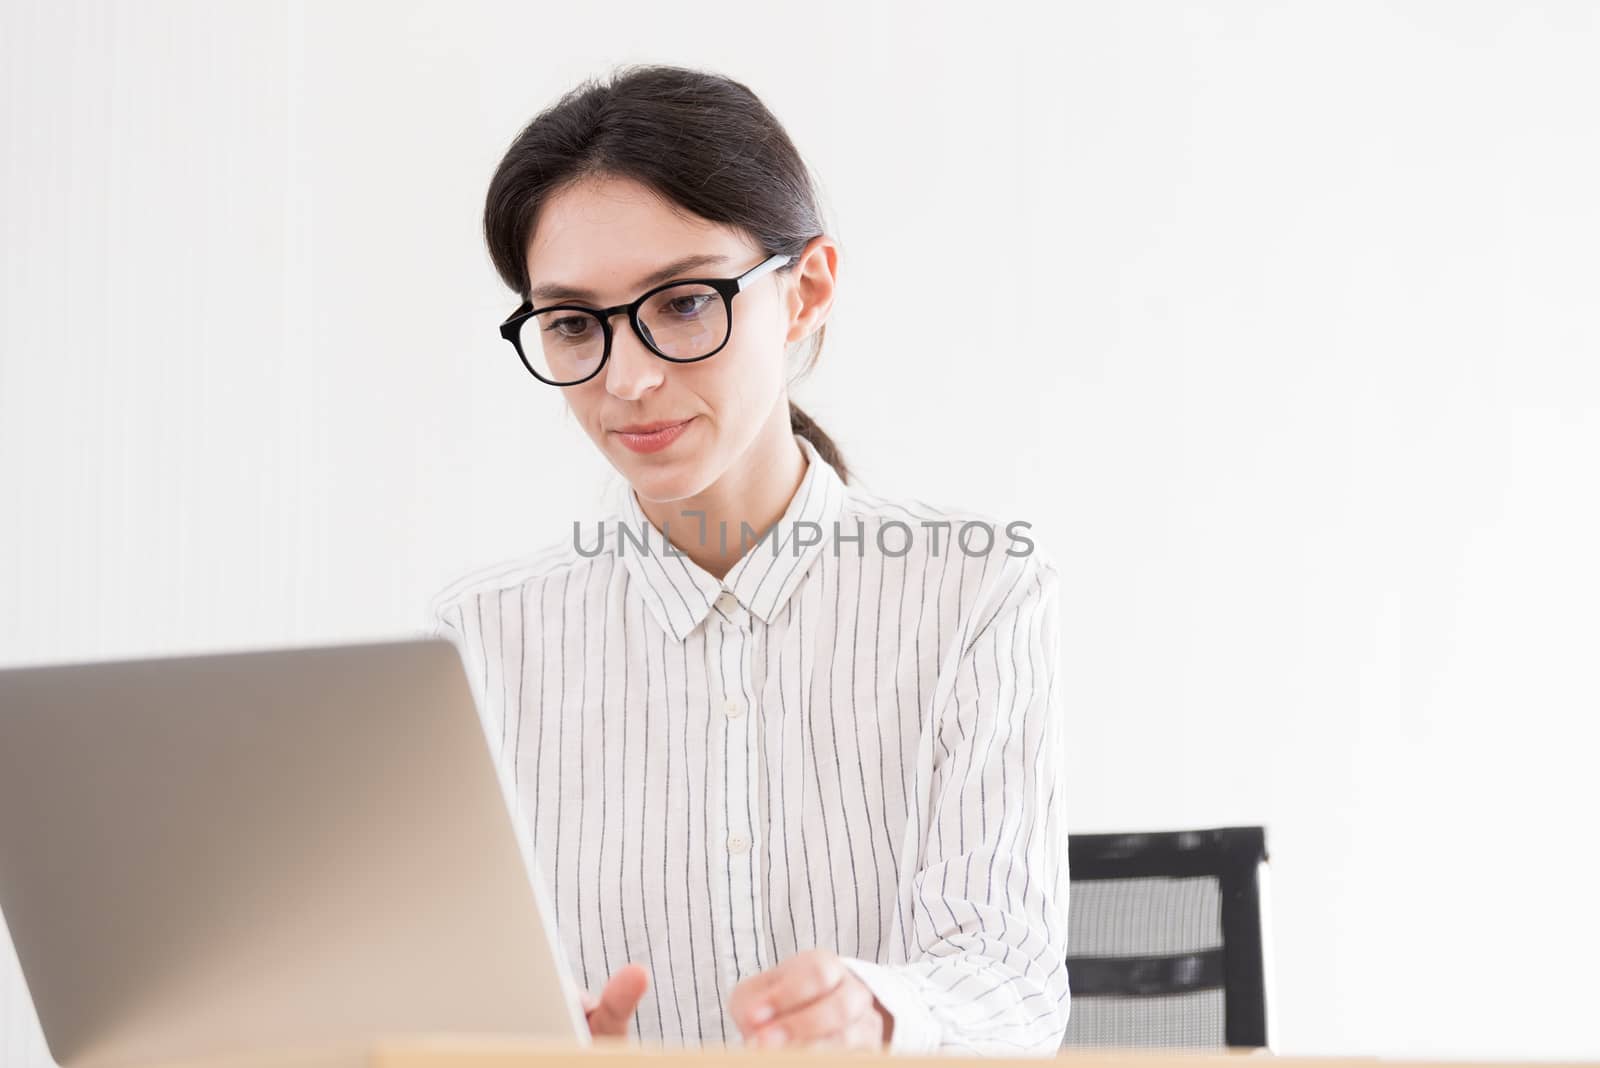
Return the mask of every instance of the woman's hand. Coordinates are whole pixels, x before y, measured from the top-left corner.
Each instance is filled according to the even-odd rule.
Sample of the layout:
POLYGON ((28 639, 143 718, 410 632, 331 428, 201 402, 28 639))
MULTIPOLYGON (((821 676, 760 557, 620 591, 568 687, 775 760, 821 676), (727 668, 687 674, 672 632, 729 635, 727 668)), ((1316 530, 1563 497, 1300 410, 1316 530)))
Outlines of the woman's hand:
POLYGON ((790 1044, 835 1047, 883 1048, 891 1038, 894 1019, 868 988, 831 950, 813 949, 796 954, 768 970, 739 982, 729 996, 729 1010, 749 1046, 768 1047, 790 1044))
POLYGON ((580 992, 580 997, 592 1036, 627 1036, 629 1022, 649 984, 649 973, 642 964, 628 963, 611 977, 598 996, 586 990, 580 992))

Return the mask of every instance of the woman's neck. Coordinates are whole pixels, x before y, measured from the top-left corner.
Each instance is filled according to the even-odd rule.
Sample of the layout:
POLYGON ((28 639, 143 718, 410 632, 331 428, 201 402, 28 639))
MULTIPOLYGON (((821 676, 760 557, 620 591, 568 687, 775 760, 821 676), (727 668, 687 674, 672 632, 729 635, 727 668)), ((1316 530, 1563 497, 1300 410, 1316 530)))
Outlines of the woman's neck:
POLYGON ((699 494, 669 502, 639 501, 640 508, 654 526, 665 531, 673 546, 714 577, 722 579, 753 544, 781 518, 803 480, 808 462, 790 426, 787 402, 774 407, 777 418, 769 420, 747 452, 718 479, 699 494), (755 532, 740 545, 741 523, 755 532))

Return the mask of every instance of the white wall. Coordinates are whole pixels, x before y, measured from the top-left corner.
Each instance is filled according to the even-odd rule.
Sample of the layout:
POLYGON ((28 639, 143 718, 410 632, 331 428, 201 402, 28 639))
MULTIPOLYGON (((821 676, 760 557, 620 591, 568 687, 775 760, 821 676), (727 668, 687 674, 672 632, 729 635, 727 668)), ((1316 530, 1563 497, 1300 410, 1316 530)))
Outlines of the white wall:
MULTIPOLYGON (((770 104, 822 177, 843 253, 840 295, 819 370, 797 395, 837 437, 867 486, 1029 519, 1069 572, 1065 625, 1075 737, 1073 813, 1080 831, 1265 822, 1272 851, 1279 1052, 1597 1058, 1588 958, 1598 949, 1590 769, 1599 703, 1599 461, 1600 18, 1587 3, 1261 3, 1042 5, 704 3, 697 5, 7 2, 0 10, 4 279, 0 287, 0 664, 352 639, 414 628, 427 595, 464 569, 560 536, 598 501, 611 473, 493 329, 516 302, 495 279, 477 233, 484 187, 501 151, 524 122, 582 76, 627 59, 705 64, 746 81, 770 104)), ((0 944, 0 1061, 45 1064, 8 943, 0 944)))

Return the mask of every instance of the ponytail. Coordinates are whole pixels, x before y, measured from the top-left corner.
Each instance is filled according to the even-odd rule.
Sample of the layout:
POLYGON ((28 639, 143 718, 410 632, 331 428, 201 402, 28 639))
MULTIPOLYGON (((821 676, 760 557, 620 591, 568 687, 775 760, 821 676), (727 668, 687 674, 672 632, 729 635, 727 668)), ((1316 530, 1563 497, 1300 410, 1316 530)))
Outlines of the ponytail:
POLYGON ((837 446, 815 421, 791 400, 789 406, 791 426, 794 433, 804 438, 811 443, 823 460, 836 470, 841 480, 848 484, 849 480, 849 473, 837 446))

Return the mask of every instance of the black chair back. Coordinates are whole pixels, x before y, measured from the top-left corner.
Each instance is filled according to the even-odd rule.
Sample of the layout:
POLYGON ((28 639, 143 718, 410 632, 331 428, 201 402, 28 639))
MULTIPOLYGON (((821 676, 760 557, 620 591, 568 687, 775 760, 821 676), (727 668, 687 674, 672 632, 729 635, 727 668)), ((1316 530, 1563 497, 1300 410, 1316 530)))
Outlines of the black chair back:
POLYGON ((1267 854, 1263 827, 1232 827, 1207 830, 1069 835, 1070 896, 1067 964, 1072 1001, 1064 1048, 1088 1046, 1260 1047, 1268 1046, 1262 885, 1267 854))

